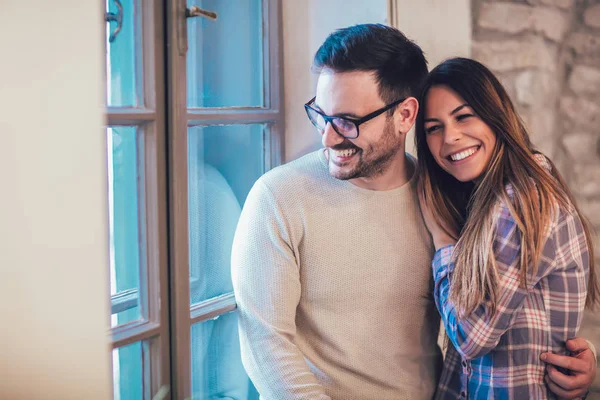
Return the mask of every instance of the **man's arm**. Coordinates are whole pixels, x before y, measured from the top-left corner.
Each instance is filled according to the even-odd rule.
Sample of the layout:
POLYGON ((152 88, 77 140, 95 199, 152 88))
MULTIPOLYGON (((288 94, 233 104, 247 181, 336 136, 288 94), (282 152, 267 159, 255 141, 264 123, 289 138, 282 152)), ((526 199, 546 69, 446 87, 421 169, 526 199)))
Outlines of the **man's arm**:
POLYGON ((280 208, 273 194, 263 181, 259 180, 248 195, 236 232, 232 252, 232 277, 239 313, 239 325, 241 352, 243 364, 254 385, 265 400, 294 399, 326 400, 330 399, 309 368, 302 354, 296 345, 296 311, 301 295, 299 267, 291 242, 289 221, 280 208))
POLYGON ((541 359, 547 363, 547 372, 546 381, 552 392, 561 398, 568 399, 584 398, 595 378, 597 361, 595 348, 591 343, 584 339, 580 338, 575 338, 567 341, 566 345, 567 349, 571 352, 572 356, 562 356, 549 352, 541 354, 541 359), (560 367, 569 370, 568 375, 561 372, 555 367, 560 367))

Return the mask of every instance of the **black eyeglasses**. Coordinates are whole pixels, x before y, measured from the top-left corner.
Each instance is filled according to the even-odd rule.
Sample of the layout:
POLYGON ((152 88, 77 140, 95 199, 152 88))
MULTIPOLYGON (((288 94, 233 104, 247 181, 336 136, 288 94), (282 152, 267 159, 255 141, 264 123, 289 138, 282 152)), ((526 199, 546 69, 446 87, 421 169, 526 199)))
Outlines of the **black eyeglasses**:
POLYGON ((359 119, 355 119, 344 117, 332 116, 328 116, 312 107, 316 98, 316 97, 307 102, 304 106, 309 119, 316 128, 323 134, 327 124, 330 123, 336 132, 336 133, 345 138, 354 139, 359 136, 359 125, 360 125, 380 115, 406 100, 406 98, 398 100, 359 119))

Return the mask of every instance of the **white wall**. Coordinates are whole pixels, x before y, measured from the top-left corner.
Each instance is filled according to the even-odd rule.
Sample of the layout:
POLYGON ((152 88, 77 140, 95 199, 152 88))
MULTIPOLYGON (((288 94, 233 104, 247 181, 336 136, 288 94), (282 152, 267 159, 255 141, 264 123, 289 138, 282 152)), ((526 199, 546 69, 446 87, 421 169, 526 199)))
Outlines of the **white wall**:
POLYGON ((0 399, 106 399, 111 397, 108 336, 108 227, 105 134, 103 130, 102 72, 103 68, 103 19, 102 2, 3 0, 0 5, 0 48, 3 52, 0 67, 0 179, 1 185, 0 210, 0 399))
POLYGON ((335 30, 344 27, 361 23, 387 23, 387 0, 308 0, 300 1, 284 0, 282 5, 283 23, 284 83, 285 97, 285 161, 290 161, 308 152, 321 147, 320 136, 307 119, 303 105, 314 96, 317 75, 311 72, 312 59, 318 48, 329 34, 335 30))
POLYGON ((391 24, 404 32, 406 36, 415 41, 423 50, 431 69, 445 59, 454 56, 469 57, 471 52, 471 13, 470 0, 393 0, 392 15, 390 16, 391 24))

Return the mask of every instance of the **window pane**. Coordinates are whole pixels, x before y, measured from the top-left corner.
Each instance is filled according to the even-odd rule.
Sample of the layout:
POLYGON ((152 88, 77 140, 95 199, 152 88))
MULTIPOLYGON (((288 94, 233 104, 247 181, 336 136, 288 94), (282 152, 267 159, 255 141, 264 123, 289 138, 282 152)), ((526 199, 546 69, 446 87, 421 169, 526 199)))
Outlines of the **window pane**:
POLYGON ((223 315, 214 320, 207 321, 193 325, 191 329, 191 356, 192 390, 192 400, 217 399, 258 400, 258 395, 251 382, 247 376, 241 362, 236 312, 223 315))
POLYGON ((143 154, 136 127, 109 127, 107 131, 109 178, 109 215, 110 243, 110 275, 112 308, 111 327, 122 324, 141 318, 141 312, 138 301, 139 295, 140 273, 140 233, 138 221, 139 209, 139 195, 138 180, 140 173, 138 166, 138 154, 143 154))
POLYGON ((196 5, 218 14, 218 20, 214 21, 203 17, 188 18, 188 38, 189 46, 187 60, 187 79, 188 107, 218 107, 249 106, 260 107, 264 105, 263 90, 263 31, 262 0, 211 0, 197 1, 189 1, 188 7, 196 5))
POLYGON ((230 268, 231 247, 240 212, 246 197, 253 184, 263 172, 264 125, 229 125, 225 126, 193 127, 189 129, 188 140, 189 151, 188 158, 190 277, 190 292, 191 304, 197 303, 212 297, 224 294, 232 291, 230 268))
MULTIPOLYGON (((107 23, 106 36, 107 53, 106 57, 107 85, 107 102, 109 106, 138 106, 137 85, 140 78, 137 72, 136 60, 141 60, 141 55, 136 53, 141 52, 141 46, 137 40, 139 28, 136 15, 139 11, 135 0, 121 0, 122 8, 122 27, 112 43, 109 43, 109 37, 117 27, 117 22, 107 23)), ((114 0, 106 0, 106 6, 109 13, 119 14, 119 10, 114 0)))
POLYGON ((135 400, 143 398, 143 368, 142 343, 138 342, 133 344, 113 350, 113 386, 114 400, 135 400))

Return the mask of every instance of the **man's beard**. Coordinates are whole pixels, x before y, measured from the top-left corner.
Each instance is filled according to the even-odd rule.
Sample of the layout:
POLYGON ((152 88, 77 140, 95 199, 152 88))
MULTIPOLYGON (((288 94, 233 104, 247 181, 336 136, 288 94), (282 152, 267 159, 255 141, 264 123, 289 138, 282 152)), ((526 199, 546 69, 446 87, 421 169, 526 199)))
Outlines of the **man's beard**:
POLYGON ((335 150, 352 149, 357 149, 356 155, 358 160, 353 168, 344 171, 338 170, 336 171, 332 169, 333 165, 340 167, 332 161, 332 157, 329 157, 329 169, 330 173, 334 178, 342 180, 347 180, 359 178, 374 178, 384 173, 392 160, 397 154, 401 146, 401 139, 394 134, 394 123, 390 120, 385 126, 383 135, 377 143, 369 145, 368 150, 366 151, 356 146, 347 139, 338 145, 331 147, 335 150))

